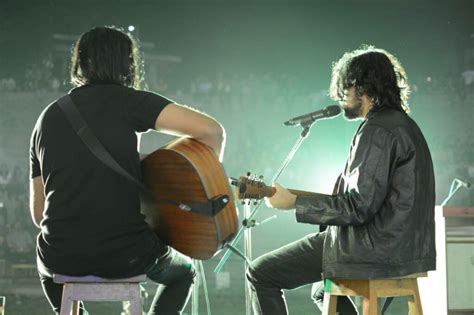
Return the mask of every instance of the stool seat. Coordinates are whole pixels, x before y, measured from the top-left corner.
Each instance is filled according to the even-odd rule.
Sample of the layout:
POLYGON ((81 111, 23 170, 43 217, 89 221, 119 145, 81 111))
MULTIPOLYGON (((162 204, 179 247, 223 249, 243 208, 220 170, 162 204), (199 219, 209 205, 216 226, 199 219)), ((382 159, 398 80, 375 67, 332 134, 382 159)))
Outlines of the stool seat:
POLYGON ((59 274, 53 274, 53 281, 56 283, 63 283, 67 282, 74 283, 120 283, 120 282, 124 283, 131 282, 131 283, 138 282, 138 283, 147 281, 146 275, 140 275, 128 278, 115 279, 103 278, 95 276, 90 275, 82 276, 71 276, 59 274))
POLYGON ((380 315, 378 297, 388 297, 409 296, 408 305, 410 315, 423 315, 420 297, 419 294, 417 280, 418 277, 427 277, 426 273, 415 274, 396 278, 374 279, 325 279, 325 290, 323 311, 323 315, 336 315, 337 296, 359 296, 363 297, 363 315, 380 315))
POLYGON ((61 306, 60 315, 69 315, 73 307, 74 314, 78 314, 78 301, 130 301, 130 310, 132 315, 142 315, 142 305, 140 293, 140 283, 146 281, 146 275, 140 275, 132 277, 120 279, 108 279, 90 275, 84 276, 73 276, 58 274, 53 274, 53 281, 56 283, 64 284, 61 306))

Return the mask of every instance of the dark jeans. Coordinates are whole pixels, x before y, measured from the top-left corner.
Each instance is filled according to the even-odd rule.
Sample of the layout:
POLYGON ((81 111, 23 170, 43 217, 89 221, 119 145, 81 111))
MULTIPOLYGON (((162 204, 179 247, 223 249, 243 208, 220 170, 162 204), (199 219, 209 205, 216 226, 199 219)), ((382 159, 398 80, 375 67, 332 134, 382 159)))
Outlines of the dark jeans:
MULTIPOLYGON (((325 232, 312 234, 264 255, 253 261, 247 272, 247 277, 251 283, 253 292, 252 303, 254 314, 275 315, 284 315, 288 314, 287 306, 284 296, 283 289, 294 289, 304 285, 314 283, 312 292, 312 296, 319 308, 322 309, 322 302, 324 294, 324 287, 322 279, 322 254, 325 232)), ((349 298, 346 297, 338 299, 337 310, 340 315, 348 315, 357 314, 355 307, 349 298)))
MULTIPOLYGON (((170 247, 168 252, 157 260, 149 269, 143 271, 151 281, 159 284, 149 312, 150 315, 159 314, 181 314, 189 298, 194 281, 195 275, 195 270, 190 258, 185 256, 171 248, 170 247)), ((44 266, 38 258, 38 269, 42 286, 46 296, 54 311, 58 313, 60 309, 63 285, 54 283, 52 278, 53 272, 44 266)))

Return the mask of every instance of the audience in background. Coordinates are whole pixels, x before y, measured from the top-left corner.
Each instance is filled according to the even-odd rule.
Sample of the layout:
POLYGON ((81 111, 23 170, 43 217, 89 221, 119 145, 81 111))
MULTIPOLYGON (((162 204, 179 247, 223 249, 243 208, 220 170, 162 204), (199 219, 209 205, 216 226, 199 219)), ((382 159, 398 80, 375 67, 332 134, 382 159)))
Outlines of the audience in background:
MULTIPOLYGON (((268 139, 270 130, 273 137, 280 137, 288 134, 278 134, 275 130, 287 117, 280 117, 281 109, 289 104, 299 104, 298 110, 302 113, 315 110, 314 104, 327 104, 326 89, 315 90, 312 82, 300 79, 288 74, 271 75, 245 74, 227 74, 220 72, 214 75, 200 76, 180 84, 181 88, 172 90, 170 83, 158 82, 156 86, 150 86, 150 90, 161 92, 182 103, 196 104, 197 108, 209 113, 221 120, 228 131, 228 144, 224 164, 229 176, 238 176, 250 170, 270 178, 289 150, 293 140, 263 143, 261 139, 268 139), (270 113, 274 119, 255 119, 259 117, 267 117, 270 113), (256 123, 261 134, 255 135, 256 123), (305 109, 301 104, 307 104, 305 109)), ((35 263, 34 246, 37 230, 31 223, 28 210, 27 191, 27 162, 16 165, 8 165, 4 161, 0 161, 0 260, 5 259, 11 263, 35 263)), ((438 204, 447 194, 451 180, 455 177, 472 182, 474 181, 474 139, 460 132, 456 135, 450 134, 429 141, 435 168, 438 204)), ((411 102, 416 111, 416 96, 454 95, 449 111, 472 107, 472 97, 474 93, 474 85, 467 77, 469 73, 461 75, 453 74, 442 77, 428 77, 412 81, 412 88, 415 99, 411 102)), ((54 92, 60 88, 66 90, 66 86, 61 87, 54 74, 54 64, 47 57, 42 63, 30 67, 25 75, 31 82, 27 84, 18 85, 13 78, 0 78, 0 91, 45 91, 54 92)), ((470 193, 459 193, 452 201, 459 205, 474 205, 473 189, 470 193)), ((313 157, 302 150, 297 154, 308 161, 313 157)), ((285 175, 297 181, 298 175, 289 169, 285 175)))
POLYGON ((3 259, 7 260, 11 263, 35 263, 35 252, 34 254, 35 243, 34 239, 37 231, 31 222, 29 215, 27 195, 27 181, 25 177, 26 170, 17 165, 11 170, 5 162, 0 165, 0 176, 2 179, 0 182, 0 260, 3 259))
POLYGON ((12 174, 9 170, 7 165, 5 163, 1 163, 0 166, 0 187, 3 187, 9 183, 11 179, 12 174))

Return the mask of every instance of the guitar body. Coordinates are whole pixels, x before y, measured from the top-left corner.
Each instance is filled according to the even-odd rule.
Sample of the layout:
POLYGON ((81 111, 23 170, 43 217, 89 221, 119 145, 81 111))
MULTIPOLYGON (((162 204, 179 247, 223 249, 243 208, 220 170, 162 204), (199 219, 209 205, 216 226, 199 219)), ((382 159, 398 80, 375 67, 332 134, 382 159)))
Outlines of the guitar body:
POLYGON ((214 255, 228 242, 235 236, 238 228, 238 214, 225 171, 214 152, 207 146, 193 139, 185 138, 180 138, 153 152, 144 159, 141 164, 144 184, 150 192, 142 195, 142 212, 146 217, 146 221, 162 241, 184 254, 190 257, 203 260, 208 259, 214 255), (177 205, 166 201, 173 201, 186 204, 204 203, 220 195, 227 195, 229 200, 224 209, 213 216, 209 216, 180 209, 177 205))

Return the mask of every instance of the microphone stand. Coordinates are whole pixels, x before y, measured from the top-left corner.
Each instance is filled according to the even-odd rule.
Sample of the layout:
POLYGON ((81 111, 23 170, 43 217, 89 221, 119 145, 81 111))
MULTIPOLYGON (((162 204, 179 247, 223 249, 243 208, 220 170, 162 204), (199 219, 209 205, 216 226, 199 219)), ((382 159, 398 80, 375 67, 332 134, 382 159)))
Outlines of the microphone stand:
MULTIPOLYGON (((215 273, 220 272, 230 256, 234 252, 244 259, 245 263, 245 271, 251 263, 251 228, 255 226, 260 225, 276 217, 276 216, 271 217, 259 223, 254 220, 254 218, 263 202, 263 199, 255 203, 254 203, 255 209, 251 209, 250 201, 244 205, 244 219, 242 222, 242 226, 239 230, 234 239, 230 244, 226 244, 227 249, 223 256, 214 270, 215 273), (242 254, 236 247, 243 233, 244 237, 244 253, 242 254)), ((272 183, 277 181, 281 174, 286 169, 303 142, 307 137, 311 128, 315 121, 311 119, 303 122, 300 125, 303 129, 296 142, 291 150, 277 171, 272 180, 272 183)), ((246 309, 246 315, 251 315, 251 299, 252 291, 247 277, 245 277, 246 309)))
MULTIPOLYGON (((460 188, 464 186, 464 185, 455 178, 452 182, 451 185, 448 195, 445 199, 441 204, 441 207, 444 207, 451 199, 457 192, 460 188), (456 183, 456 187, 455 185, 456 183)), ((467 188, 469 187, 468 185, 467 188)))

